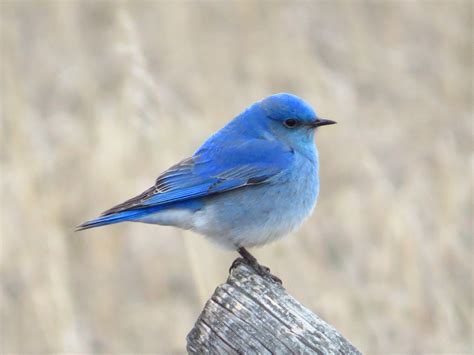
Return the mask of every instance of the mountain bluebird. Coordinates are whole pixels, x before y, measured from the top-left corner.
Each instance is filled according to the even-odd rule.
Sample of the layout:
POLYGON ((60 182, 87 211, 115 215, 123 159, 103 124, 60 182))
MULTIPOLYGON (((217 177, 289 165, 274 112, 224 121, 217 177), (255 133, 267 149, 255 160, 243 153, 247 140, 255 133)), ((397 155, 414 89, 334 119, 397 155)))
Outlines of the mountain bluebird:
POLYGON ((106 211, 99 217, 78 226, 80 230, 128 221, 172 226, 197 232, 226 248, 237 250, 246 262, 262 275, 268 274, 268 268, 261 266, 245 248, 262 245, 273 241, 295 230, 312 212, 319 194, 318 153, 314 140, 314 133, 318 127, 336 122, 318 117, 310 105, 295 95, 281 93, 273 95, 253 104, 207 140, 192 157, 185 159, 168 169, 157 178, 155 184, 141 194, 106 211))

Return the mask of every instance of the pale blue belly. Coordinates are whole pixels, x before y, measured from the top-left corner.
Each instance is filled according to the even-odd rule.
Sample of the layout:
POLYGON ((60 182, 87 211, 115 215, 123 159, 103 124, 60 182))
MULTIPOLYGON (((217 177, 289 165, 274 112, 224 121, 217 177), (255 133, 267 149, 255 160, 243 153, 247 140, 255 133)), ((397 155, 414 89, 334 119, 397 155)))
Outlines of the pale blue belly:
POLYGON ((287 175, 277 183, 252 186, 235 190, 204 199, 204 208, 194 214, 192 229, 199 233, 203 234, 225 247, 234 249, 241 246, 250 247, 264 244, 277 239, 287 234, 299 226, 310 214, 314 208, 319 190, 319 183, 317 173, 317 167, 309 163, 303 164, 299 170, 287 175))

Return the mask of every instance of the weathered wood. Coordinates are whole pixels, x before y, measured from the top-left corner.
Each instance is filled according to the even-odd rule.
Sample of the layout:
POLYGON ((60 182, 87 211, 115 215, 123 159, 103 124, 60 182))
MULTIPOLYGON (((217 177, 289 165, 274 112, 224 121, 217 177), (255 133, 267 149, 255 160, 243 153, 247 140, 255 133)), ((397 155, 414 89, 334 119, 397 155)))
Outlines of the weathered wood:
POLYGON ((232 269, 227 282, 219 286, 206 304, 194 327, 187 337, 187 350, 189 354, 326 354, 361 354, 356 348, 330 325, 325 322, 290 296, 280 284, 260 276, 250 267, 246 263, 241 263, 232 269))

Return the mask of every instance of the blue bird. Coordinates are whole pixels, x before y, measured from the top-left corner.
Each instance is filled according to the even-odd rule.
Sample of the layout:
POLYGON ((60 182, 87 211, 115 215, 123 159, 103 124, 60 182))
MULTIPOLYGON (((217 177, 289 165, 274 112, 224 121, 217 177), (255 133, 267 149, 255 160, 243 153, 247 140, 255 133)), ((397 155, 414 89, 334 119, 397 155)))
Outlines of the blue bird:
POLYGON ((100 217, 84 223, 76 228, 80 230, 123 222, 139 222, 171 226, 197 232, 226 248, 238 251, 246 262, 250 264, 261 275, 268 275, 268 268, 261 266, 245 248, 262 245, 278 239, 296 229, 311 213, 316 203, 319 191, 319 163, 318 154, 313 135, 318 127, 337 123, 330 120, 319 118, 309 104, 293 94, 282 93, 273 95, 253 104, 213 135, 190 157, 169 168, 158 177, 154 185, 142 193, 102 213, 100 217))

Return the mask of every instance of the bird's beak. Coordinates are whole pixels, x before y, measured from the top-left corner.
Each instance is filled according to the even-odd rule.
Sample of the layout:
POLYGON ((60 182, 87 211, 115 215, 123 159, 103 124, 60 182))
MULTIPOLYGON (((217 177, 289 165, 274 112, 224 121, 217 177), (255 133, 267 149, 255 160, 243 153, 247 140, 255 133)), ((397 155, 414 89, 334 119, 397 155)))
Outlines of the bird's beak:
POLYGON ((328 125, 336 124, 337 122, 331 120, 319 118, 317 118, 312 124, 312 126, 316 128, 317 127, 321 126, 328 125))

